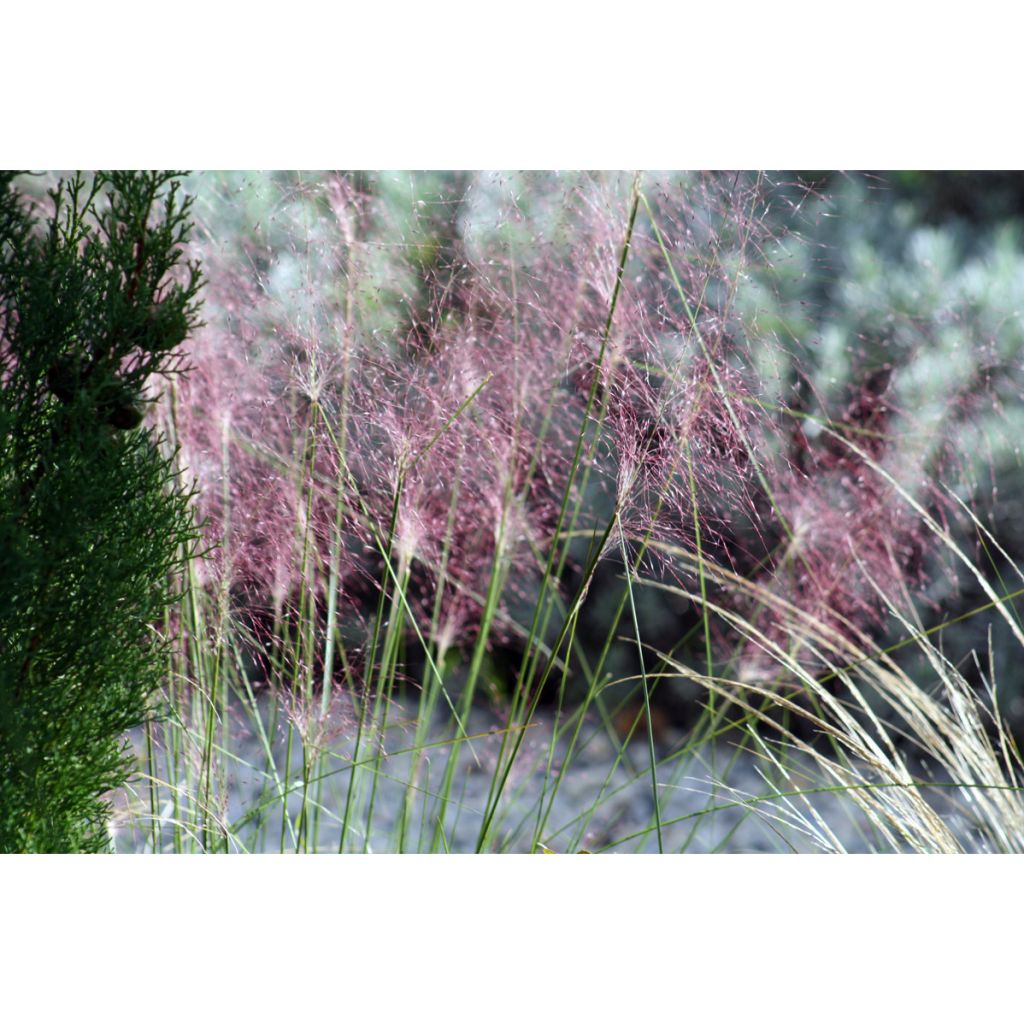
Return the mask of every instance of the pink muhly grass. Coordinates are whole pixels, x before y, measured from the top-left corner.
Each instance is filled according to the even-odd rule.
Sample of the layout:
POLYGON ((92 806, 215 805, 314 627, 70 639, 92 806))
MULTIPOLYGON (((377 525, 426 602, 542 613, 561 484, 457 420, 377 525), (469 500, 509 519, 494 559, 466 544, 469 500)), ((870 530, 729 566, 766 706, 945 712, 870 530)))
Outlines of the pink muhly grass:
MULTIPOLYGON (((241 318, 231 334, 208 328, 197 337, 193 357, 195 368, 178 392, 178 439, 183 449, 183 459, 199 482, 202 514, 207 518, 210 538, 220 544, 213 554, 212 571, 226 577, 231 585, 268 598, 279 606, 293 586, 298 564, 296 526, 304 516, 296 440, 307 425, 297 394, 287 391, 287 379, 282 380, 281 366, 270 362, 269 354, 255 346, 256 331, 241 318)), ((241 300, 234 291, 227 313, 236 316, 241 300)))
POLYGON ((401 561, 414 564, 423 608, 431 606, 438 586, 444 588, 443 619, 452 623, 454 610, 446 605, 456 600, 464 637, 472 634, 467 596, 481 604, 492 571, 530 574, 536 567, 535 551, 546 549, 557 496, 566 476, 565 457, 556 443, 566 415, 566 404, 552 411, 546 424, 542 415, 552 404, 551 383, 558 380, 556 361, 537 351, 526 361, 521 350, 512 359, 508 323, 493 320, 485 326, 472 323, 453 333, 441 331, 433 336, 433 350, 419 349, 415 361, 391 365, 385 376, 379 364, 357 381, 352 433, 354 474, 376 523, 385 525, 397 487, 401 486, 395 541, 401 561), (444 561, 444 580, 437 574, 444 561))
MULTIPOLYGON (((550 311, 565 304, 552 295, 540 302, 540 283, 524 278, 517 308, 485 276, 454 292, 468 316, 458 327, 435 326, 425 339, 418 330, 397 346, 364 336, 358 348, 349 345, 349 328, 341 326, 343 352, 321 337, 275 321, 275 313, 259 284, 231 264, 209 270, 218 287, 209 297, 211 325, 197 340, 193 357, 198 367, 180 396, 179 436, 186 460, 200 481, 203 509, 212 539, 224 541, 215 564, 236 588, 281 607, 302 585, 303 538, 313 536, 320 566, 326 563, 339 515, 342 529, 340 584, 381 583, 379 546, 393 544, 396 559, 410 569, 425 625, 438 588, 443 596, 441 619, 449 636, 458 622, 461 643, 472 634, 472 606, 479 603, 492 567, 500 565, 518 587, 514 565, 529 575, 536 550, 545 548, 556 499, 567 472, 562 440, 572 428, 574 398, 558 394, 566 350, 550 311), (394 537, 390 536, 394 497, 401 488, 394 537)), ((337 188, 331 192, 335 213, 343 198, 337 188)))
MULTIPOLYGON (((786 648, 793 627, 788 617, 795 612, 809 617, 821 630, 853 639, 884 626, 894 605, 904 607, 912 592, 920 595, 927 578, 928 558, 937 545, 919 515, 884 475, 886 468, 911 481, 915 493, 941 513, 942 499, 925 465, 911 461, 901 437, 914 429, 911 420, 894 408, 885 388, 888 377, 873 376, 858 385, 841 419, 825 427, 818 420, 794 421, 769 464, 773 496, 771 514, 765 517, 775 541, 758 571, 750 574, 754 587, 767 588, 780 603, 758 608, 755 619, 762 635, 786 648)), ((762 675, 765 657, 747 647, 744 674, 762 675)))
POLYGON ((337 303, 315 292, 299 303, 301 315, 271 299, 263 272, 211 248, 203 255, 211 282, 206 329, 194 342, 195 370, 179 394, 179 438, 199 485, 212 539, 224 541, 216 565, 235 588, 281 609, 305 590, 322 603, 333 563, 338 591, 354 612, 367 593, 393 584, 382 558, 388 556, 422 632, 444 649, 472 644, 493 573, 503 574, 490 640, 506 640, 515 628, 510 604, 518 597, 529 601, 553 545, 565 488, 572 486, 563 530, 601 530, 612 510, 627 539, 659 542, 663 570, 690 575, 666 553, 675 545, 764 579, 814 615, 877 624, 881 607, 870 586, 858 580, 857 559, 884 590, 915 578, 921 562, 920 531, 872 475, 829 450, 792 454, 793 427, 785 412, 766 403, 757 348, 779 344, 741 317, 735 299, 746 264, 762 260, 771 238, 757 211, 764 208, 761 192, 726 175, 707 175, 670 190, 653 183, 648 190, 660 237, 646 224, 636 231, 612 322, 607 323, 627 212, 626 196, 595 181, 581 183, 563 199, 560 237, 543 237, 511 198, 498 216, 527 239, 513 246, 496 237, 463 241, 443 276, 427 277, 427 306, 400 331, 384 332, 359 324, 359 298, 376 287, 365 233, 372 222, 387 244, 402 244, 378 203, 336 175, 323 187, 330 218, 316 227, 335 270, 337 303), (581 466, 572 469, 572 451, 581 428, 587 430, 581 466), (583 418, 595 373, 599 384, 589 425, 583 418))

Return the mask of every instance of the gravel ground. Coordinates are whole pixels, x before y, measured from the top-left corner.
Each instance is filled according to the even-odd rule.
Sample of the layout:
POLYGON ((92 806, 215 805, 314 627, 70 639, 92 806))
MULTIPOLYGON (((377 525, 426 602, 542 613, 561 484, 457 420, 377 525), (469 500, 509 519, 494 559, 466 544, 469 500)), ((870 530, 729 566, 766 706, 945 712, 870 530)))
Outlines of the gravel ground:
MULTIPOLYGON (((697 757, 671 758, 673 737, 667 737, 657 770, 663 849, 667 852, 819 852, 839 845, 850 853, 885 848, 849 798, 826 793, 737 805, 772 791, 762 772, 769 767, 761 758, 723 746, 697 757)), ((502 852, 530 852, 543 796, 545 809, 556 786, 558 791, 542 833, 543 845, 553 852, 658 852, 647 742, 634 743, 618 762, 616 745, 595 725, 584 730, 589 741, 574 753, 569 768, 559 775, 567 744, 560 740, 549 768, 551 720, 540 716, 525 737, 499 806, 489 849, 502 852)), ((366 770, 352 800, 362 812, 351 817, 349 848, 366 848, 372 852, 395 852, 413 755, 401 751, 412 744, 411 732, 397 727, 389 732, 373 795, 373 825, 367 842, 363 830, 374 774, 366 770)), ((475 851, 502 740, 500 733, 477 738, 462 754, 445 825, 444 844, 453 852, 475 851)), ((266 760, 257 737, 242 732, 233 739, 238 758, 221 791, 221 811, 227 821, 238 822, 267 792, 266 760)), ((436 796, 447 761, 447 746, 426 751, 404 843, 405 851, 429 851, 440 804, 436 796)), ((351 772, 342 769, 326 783, 315 849, 337 850, 351 772)), ((251 821, 236 831, 241 847, 254 852, 279 851, 282 827, 279 801, 273 801, 264 828, 251 821)), ((791 759, 786 780, 772 773, 780 791, 806 789, 821 784, 820 775, 805 759, 791 759)), ((115 840, 119 852, 144 848, 144 837, 119 814, 115 840)), ((341 738, 332 746, 330 768, 347 768, 354 752, 351 738, 341 738)), ((473 736, 502 726, 484 711, 474 711, 466 729, 473 736)), ((282 776, 286 753, 284 736, 278 736, 275 751, 278 771, 282 776)), ((292 821, 298 821, 302 795, 293 791, 288 798, 292 821)), ((302 755, 296 742, 291 755, 293 778, 302 772, 302 755)), ((364 747, 362 758, 374 753, 364 747)))

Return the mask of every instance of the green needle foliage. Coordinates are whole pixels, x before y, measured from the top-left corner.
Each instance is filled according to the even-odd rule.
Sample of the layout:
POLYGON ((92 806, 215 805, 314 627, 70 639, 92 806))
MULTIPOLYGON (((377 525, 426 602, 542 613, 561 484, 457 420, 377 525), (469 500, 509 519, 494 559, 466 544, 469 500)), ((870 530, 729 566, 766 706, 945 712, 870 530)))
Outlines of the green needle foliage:
POLYGON ((179 592, 180 571, 198 540, 188 491, 181 485, 172 455, 153 429, 142 429, 150 378, 179 373, 182 359, 174 350, 197 324, 200 271, 182 252, 191 227, 190 202, 179 193, 179 175, 166 172, 110 172, 64 180, 50 194, 52 209, 45 222, 19 193, 13 172, 0 173, 0 580, 0 852, 96 852, 108 846, 106 793, 127 781, 132 765, 123 740, 125 730, 143 721, 166 664, 165 641, 156 627, 179 592))

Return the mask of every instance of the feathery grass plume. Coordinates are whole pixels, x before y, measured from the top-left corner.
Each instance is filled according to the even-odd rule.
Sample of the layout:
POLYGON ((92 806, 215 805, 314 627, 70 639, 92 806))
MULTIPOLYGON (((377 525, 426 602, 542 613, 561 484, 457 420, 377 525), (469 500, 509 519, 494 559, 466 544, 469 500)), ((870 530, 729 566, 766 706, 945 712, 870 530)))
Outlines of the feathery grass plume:
POLYGON ((141 429, 151 378, 181 371, 177 347, 198 322, 199 265, 182 261, 190 226, 189 201, 181 197, 179 174, 111 172, 65 179, 50 194, 50 213, 44 224, 19 193, 16 174, 4 173, 0 181, 0 388, 0 658, 0 850, 35 852, 99 851, 107 846, 108 792, 123 784, 135 767, 122 742, 125 730, 142 722, 163 674, 166 640, 156 626, 175 597, 177 580, 198 539, 187 492, 154 429, 141 429))
POLYGON ((741 712, 750 726, 755 748, 778 772, 779 779, 764 797, 746 802, 769 811, 780 804, 829 852, 844 852, 844 846, 824 824, 809 799, 825 792, 849 797, 875 829, 874 848, 884 852, 1021 852, 1024 821, 1024 764, 995 702, 992 664, 984 672, 989 688, 987 699, 975 692, 963 675, 879 587, 878 597, 916 639, 933 673, 933 685, 912 678, 849 621, 836 628, 833 615, 825 622, 761 587, 754 590, 787 626, 787 642, 780 642, 743 617, 716 605, 712 609, 734 630, 759 648, 777 668, 773 676, 792 679, 792 687, 767 686, 759 681, 706 677, 668 656, 666 663, 711 690, 741 712), (820 781, 787 770, 797 752, 822 771, 820 781), (791 723, 802 719, 832 744, 815 743, 794 731, 791 723), (804 690, 815 699, 810 706, 789 696, 804 690))

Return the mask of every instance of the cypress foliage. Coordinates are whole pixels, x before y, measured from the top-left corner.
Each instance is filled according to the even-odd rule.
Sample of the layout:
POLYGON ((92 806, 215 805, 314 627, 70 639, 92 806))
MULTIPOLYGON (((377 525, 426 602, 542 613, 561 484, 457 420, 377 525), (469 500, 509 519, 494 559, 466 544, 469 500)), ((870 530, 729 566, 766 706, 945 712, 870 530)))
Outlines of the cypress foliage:
POLYGON ((96 852, 107 847, 108 792, 127 781, 132 768, 123 733, 144 720, 149 698, 162 679, 166 641, 155 627, 180 589, 176 582, 198 539, 188 493, 156 431, 142 427, 150 377, 178 373, 183 366, 176 348, 198 322, 199 268, 182 253, 191 228, 190 201, 180 194, 180 174, 165 172, 114 172, 64 179, 51 194, 53 210, 45 220, 26 204, 10 171, 1 173, 0 187, 0 852, 96 852))

